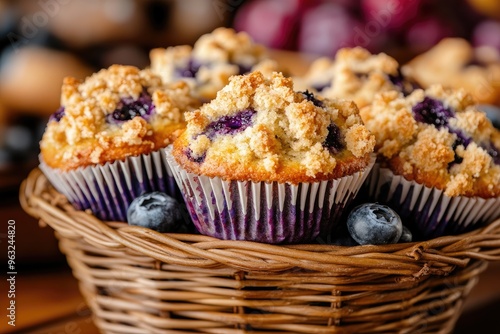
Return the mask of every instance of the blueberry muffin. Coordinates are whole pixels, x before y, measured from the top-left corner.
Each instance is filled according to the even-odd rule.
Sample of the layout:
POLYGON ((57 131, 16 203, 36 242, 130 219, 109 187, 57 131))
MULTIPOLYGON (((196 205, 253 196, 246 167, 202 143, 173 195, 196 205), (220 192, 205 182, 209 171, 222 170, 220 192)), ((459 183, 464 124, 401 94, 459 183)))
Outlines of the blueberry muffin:
POLYGON ((404 219, 408 219, 416 232, 424 237, 428 237, 461 232, 475 223, 489 221, 500 216, 498 205, 492 206, 492 202, 497 202, 500 195, 500 132, 494 128, 484 113, 478 110, 471 95, 462 90, 447 90, 436 84, 425 91, 418 89, 405 98, 399 93, 394 91, 383 93, 376 97, 373 104, 362 109, 361 116, 367 127, 376 137, 376 150, 380 163, 375 170, 380 167, 380 174, 372 173, 372 189, 379 193, 376 200, 390 203, 404 219))
POLYGON ((381 92, 395 90, 408 94, 415 88, 415 84, 404 78, 400 71, 398 62, 393 58, 384 53, 373 55, 368 51, 360 47, 340 49, 337 53, 334 60, 327 58, 320 58, 312 63, 309 70, 303 77, 299 79, 296 88, 301 89, 311 88, 325 97, 330 98, 340 98, 352 100, 361 108, 371 103, 375 95, 381 92))
POLYGON ((148 70, 140 70, 131 66, 113 65, 94 74, 82 82, 72 78, 66 78, 62 86, 61 107, 51 116, 40 144, 41 167, 53 184, 79 208, 84 209, 90 208, 99 218, 109 220, 124 220, 127 206, 134 197, 146 191, 159 190, 172 193, 175 188, 175 180, 170 180, 160 150, 170 144, 185 127, 184 112, 198 107, 196 100, 190 94, 190 90, 187 84, 183 82, 167 85, 163 84, 161 78, 153 74, 148 70))
POLYGON ((355 104, 347 101, 325 99, 308 92, 297 92, 293 90, 293 81, 279 73, 274 73, 268 78, 258 71, 247 75, 231 77, 229 84, 222 89, 214 100, 195 111, 185 114, 188 124, 186 130, 174 143, 171 164, 195 224, 200 232, 224 239, 250 240, 271 243, 309 242, 321 233, 328 233, 343 208, 356 193, 373 161, 372 154, 375 140, 362 123, 355 104))
POLYGON ((256 70, 269 74, 277 68, 277 64, 268 58, 266 47, 255 43, 246 32, 236 32, 229 28, 217 28, 211 33, 201 36, 192 47, 187 45, 175 46, 164 49, 159 48, 151 50, 150 54, 151 64, 151 70, 162 77, 165 82, 185 81, 192 87, 196 95, 204 101, 208 101, 214 98, 217 92, 227 84, 230 76, 247 73, 256 70))
POLYGON ((405 74, 417 82, 423 87, 428 87, 434 84, 440 84, 452 88, 462 88, 472 94, 479 103, 490 104, 496 104, 500 103, 500 55, 497 49, 489 47, 481 47, 475 48, 469 44, 469 42, 460 38, 446 38, 426 52, 416 57, 401 68, 405 74))

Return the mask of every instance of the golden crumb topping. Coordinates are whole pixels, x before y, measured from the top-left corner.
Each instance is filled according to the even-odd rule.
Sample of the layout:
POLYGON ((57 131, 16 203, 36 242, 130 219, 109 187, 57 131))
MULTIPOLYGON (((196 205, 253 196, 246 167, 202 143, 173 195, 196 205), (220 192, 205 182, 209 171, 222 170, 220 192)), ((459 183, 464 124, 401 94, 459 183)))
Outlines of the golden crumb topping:
POLYGON ((268 78, 258 71, 247 75, 232 77, 229 84, 219 91, 216 98, 196 111, 187 114, 187 129, 174 144, 174 154, 179 162, 190 171, 208 176, 259 181, 306 182, 339 177, 358 171, 366 167, 375 144, 375 139, 364 126, 354 103, 341 100, 331 100, 318 97, 309 92, 294 92, 292 79, 284 77, 281 73, 274 73, 268 78))
POLYGON ((342 98, 354 101, 360 108, 368 104, 371 104, 375 95, 380 92, 400 89, 392 83, 388 76, 399 77, 399 65, 396 60, 384 53, 374 55, 359 46, 354 48, 344 48, 339 50, 336 55, 334 60, 326 58, 321 58, 313 62, 309 70, 301 80, 303 86, 312 88, 320 92, 320 94, 328 98, 342 98))
POLYGON ((176 46, 165 49, 157 48, 150 51, 151 70, 162 77, 165 82, 175 82, 181 80, 189 84, 200 98, 210 100, 214 98, 217 92, 228 83, 231 76, 246 73, 257 70, 268 75, 277 70, 276 62, 268 58, 266 48, 262 45, 254 43, 250 36, 244 32, 237 32, 232 29, 220 27, 208 34, 201 36, 193 46, 176 46))
POLYGON ((178 130, 184 127, 184 111, 193 109, 198 105, 195 99, 191 97, 188 85, 182 82, 168 85, 163 84, 161 78, 147 70, 143 70, 130 66, 113 65, 94 74, 82 82, 72 78, 66 78, 63 83, 60 109, 49 121, 40 145, 42 158, 49 166, 66 170, 93 164, 97 164, 124 158, 128 156, 151 152, 169 144, 175 136, 178 130))
POLYGON ((437 84, 424 91, 419 88, 406 98, 396 92, 386 92, 377 96, 373 104, 362 109, 361 116, 367 127, 376 137, 376 150, 379 156, 395 173, 428 186, 443 189, 447 196, 470 196, 493 197, 500 195, 500 148, 498 141, 499 131, 495 129, 484 113, 478 110, 471 95, 462 90, 447 90, 437 84))
POLYGON ((193 57, 203 63, 226 63, 237 64, 242 66, 251 67, 260 61, 266 58, 267 51, 263 45, 256 44, 246 32, 235 32, 233 29, 220 27, 216 29, 211 33, 203 35, 198 39, 194 45, 193 52, 193 57))

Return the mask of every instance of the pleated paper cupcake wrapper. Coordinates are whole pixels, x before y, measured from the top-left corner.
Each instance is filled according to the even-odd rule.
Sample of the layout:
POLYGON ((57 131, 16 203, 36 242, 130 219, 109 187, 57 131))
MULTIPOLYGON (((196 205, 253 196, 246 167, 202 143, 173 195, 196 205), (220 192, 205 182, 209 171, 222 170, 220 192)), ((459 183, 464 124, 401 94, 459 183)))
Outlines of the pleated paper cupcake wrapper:
POLYGON ((190 173, 180 167, 171 155, 167 155, 167 160, 182 193, 192 220, 200 233, 226 240, 247 240, 273 244, 284 243, 302 243, 312 241, 319 235, 331 233, 333 227, 343 210, 354 197, 366 178, 373 163, 363 171, 338 179, 313 183, 303 183, 296 185, 274 182, 226 181, 220 178, 211 178, 190 173))
POLYGON ((486 199, 478 197, 467 197, 463 196, 451 197, 445 195, 443 191, 435 188, 430 188, 413 181, 408 181, 403 177, 395 174, 389 169, 383 168, 377 163, 373 168, 368 179, 368 190, 371 198, 382 204, 387 204, 401 216, 403 223, 415 233, 418 238, 423 239, 435 238, 444 235, 460 234, 483 224, 489 223, 500 217, 500 198, 494 198, 486 199))
POLYGON ((65 172, 47 166, 42 160, 39 167, 54 187, 61 193, 67 197, 70 203, 79 210, 90 209, 95 216, 102 220, 111 221, 126 221, 128 208, 133 199, 146 192, 157 191, 164 192, 182 201, 182 196, 166 161, 165 150, 159 150, 151 153, 133 157, 129 157, 122 161, 87 167, 65 172))

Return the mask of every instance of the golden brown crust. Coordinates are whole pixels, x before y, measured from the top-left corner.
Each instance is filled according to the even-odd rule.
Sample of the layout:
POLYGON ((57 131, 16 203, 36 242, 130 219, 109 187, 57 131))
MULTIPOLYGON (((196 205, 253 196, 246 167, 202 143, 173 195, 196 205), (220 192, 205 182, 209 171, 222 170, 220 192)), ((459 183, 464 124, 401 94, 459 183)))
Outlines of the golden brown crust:
POLYGON ((425 88, 435 84, 441 84, 447 87, 456 88, 462 88, 469 92, 480 103, 484 103, 488 104, 500 102, 500 83, 497 81, 500 76, 500 55, 498 51, 490 47, 473 48, 466 40, 459 38, 445 38, 428 51, 416 57, 402 67, 402 71, 408 76, 412 78, 425 88))
POLYGON ((449 196, 468 196, 495 197, 500 195, 500 166, 495 164, 493 159, 484 148, 493 143, 498 148, 499 131, 495 129, 485 115, 477 109, 471 96, 462 90, 446 90, 441 86, 433 86, 427 90, 416 90, 406 98, 394 92, 381 93, 373 104, 362 109, 360 113, 367 127, 376 137, 376 150, 380 158, 397 174, 427 186, 441 189, 449 196), (415 121, 412 111, 413 106, 423 101, 426 96, 440 101, 455 112, 454 116, 447 121, 451 131, 446 127, 437 128, 433 125, 415 121), (457 141, 457 130, 472 141, 465 147, 457 141))
POLYGON ((187 114, 187 129, 174 143, 173 153, 180 165, 191 172, 198 174, 227 179, 287 182, 291 183, 310 182, 341 177, 364 169, 368 164, 375 142, 373 137, 362 124, 355 104, 349 101, 321 99, 316 102, 321 107, 306 99, 304 95, 293 90, 293 81, 276 72, 268 79, 258 71, 248 75, 232 77, 229 84, 217 94, 217 98, 210 103, 203 105, 201 109, 187 114), (235 115, 244 110, 255 110, 250 126, 239 132, 229 135, 208 135, 207 130, 210 125, 224 117, 235 115), (345 148, 333 154, 324 144, 329 132, 328 128, 332 123, 337 125, 345 148), (187 151, 192 158, 187 157, 187 151))
POLYGON ((140 70, 131 66, 112 65, 109 69, 104 69, 81 82, 73 78, 65 78, 62 88, 61 104, 64 108, 64 116, 58 121, 50 119, 40 144, 42 160, 50 167, 65 170, 120 160, 130 156, 149 153, 166 146, 174 140, 185 126, 184 112, 198 106, 198 102, 190 95, 189 87, 184 83, 164 85, 159 77, 146 70, 140 70), (141 94, 149 94, 155 109, 148 120, 137 116, 127 121, 112 123, 106 119, 119 105, 122 99, 138 99, 141 94))
POLYGON ((262 45, 254 43, 250 36, 244 32, 237 32, 229 28, 217 28, 213 32, 201 36, 196 42, 193 47, 184 45, 172 47, 165 49, 154 49, 150 52, 151 70, 162 77, 165 82, 175 82, 181 80, 189 84, 197 96, 205 100, 210 100, 215 98, 217 92, 227 84, 231 76, 241 73, 240 67, 253 71, 257 70, 269 75, 278 69, 277 63, 268 57, 266 48, 262 45), (179 76, 179 69, 188 69, 190 61, 199 67, 193 78, 179 76))
POLYGON ((313 176, 309 176, 304 173, 304 167, 295 162, 283 162, 276 170, 272 171, 267 170, 261 166, 249 167, 242 166, 237 160, 229 160, 224 164, 208 160, 201 165, 188 159, 185 153, 185 147, 187 140, 186 135, 182 134, 178 140, 174 141, 173 150, 173 154, 180 165, 189 172, 210 177, 219 177, 226 180, 234 180, 260 182, 264 181, 296 184, 306 182, 316 182, 334 179, 353 174, 363 170, 368 166, 371 158, 370 154, 358 158, 351 155, 346 157, 339 156, 342 162, 335 165, 334 169, 327 173, 319 173, 313 176))

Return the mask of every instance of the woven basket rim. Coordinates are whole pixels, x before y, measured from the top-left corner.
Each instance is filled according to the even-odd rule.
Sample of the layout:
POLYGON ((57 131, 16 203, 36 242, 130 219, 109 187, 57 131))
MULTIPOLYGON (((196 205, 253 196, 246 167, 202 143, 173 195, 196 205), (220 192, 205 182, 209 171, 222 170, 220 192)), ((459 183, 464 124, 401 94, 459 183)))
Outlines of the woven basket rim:
POLYGON ((32 216, 40 220, 41 225, 49 225, 60 235, 67 238, 81 238, 96 247, 110 249, 128 249, 133 256, 145 256, 167 264, 187 266, 194 268, 213 268, 225 266, 235 269, 249 271, 266 271, 270 273, 296 269, 313 270, 317 272, 353 272, 362 271, 384 275, 391 274, 413 279, 429 275, 447 275, 456 267, 465 267, 471 259, 494 261, 500 260, 500 219, 493 222, 488 225, 460 235, 440 237, 425 241, 387 245, 343 246, 315 244, 273 245, 247 241, 220 240, 209 236, 190 234, 159 233, 149 229, 130 225, 120 222, 103 222, 88 212, 75 210, 63 195, 57 192, 39 169, 35 168, 23 182, 20 189, 20 202, 24 210, 32 216))

